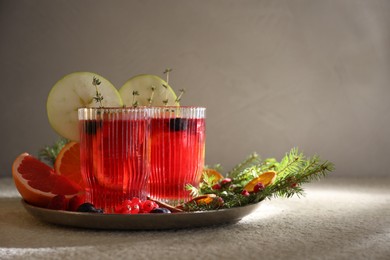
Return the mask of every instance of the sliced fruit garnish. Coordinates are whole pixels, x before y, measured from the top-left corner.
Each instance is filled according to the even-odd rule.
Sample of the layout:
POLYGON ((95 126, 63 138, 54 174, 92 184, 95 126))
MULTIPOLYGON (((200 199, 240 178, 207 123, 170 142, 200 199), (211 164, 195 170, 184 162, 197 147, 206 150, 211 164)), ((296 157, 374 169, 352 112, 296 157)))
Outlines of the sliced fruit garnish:
POLYGON ((187 202, 187 204, 191 203, 196 202, 196 204, 201 205, 199 204, 204 204, 206 205, 211 203, 216 196, 215 194, 204 194, 206 195, 201 195, 194 198, 187 202))
POLYGON ((244 190, 248 191, 249 192, 253 192, 255 187, 258 183, 261 183, 266 187, 271 184, 272 184, 276 177, 277 173, 274 171, 269 171, 263 173, 256 178, 252 179, 249 183, 245 185, 244 190))
POLYGON ((54 166, 55 173, 66 177, 76 183, 81 187, 85 187, 85 185, 81 174, 80 157, 80 146, 78 142, 73 141, 68 143, 62 148, 55 161, 54 166))
POLYGON ((216 183, 220 180, 224 178, 222 174, 217 171, 217 170, 209 168, 205 168, 203 171, 203 174, 206 174, 209 178, 212 177, 213 179, 212 183, 216 183))
POLYGON ((47 207, 54 197, 58 195, 63 195, 67 198, 70 198, 76 195, 81 194, 85 191, 80 186, 63 176, 55 174, 52 168, 27 153, 23 153, 17 157, 12 166, 12 172, 15 185, 24 200, 33 205, 41 207, 47 207))
POLYGON ((124 106, 135 106, 133 105, 142 106, 166 106, 176 106, 180 104, 176 101, 177 97, 175 93, 166 81, 155 75, 143 74, 131 78, 118 90, 122 98, 124 106))
POLYGON ((81 107, 99 107, 100 104, 93 99, 96 95, 96 88, 92 83, 95 77, 101 82, 98 86, 98 90, 103 98, 102 103, 103 107, 117 107, 122 106, 122 101, 118 91, 107 79, 95 73, 87 72, 75 72, 65 76, 56 83, 51 90, 48 96, 47 103, 47 112, 50 124, 55 131, 62 136, 68 139, 76 141, 79 141, 78 120, 77 109, 81 107))

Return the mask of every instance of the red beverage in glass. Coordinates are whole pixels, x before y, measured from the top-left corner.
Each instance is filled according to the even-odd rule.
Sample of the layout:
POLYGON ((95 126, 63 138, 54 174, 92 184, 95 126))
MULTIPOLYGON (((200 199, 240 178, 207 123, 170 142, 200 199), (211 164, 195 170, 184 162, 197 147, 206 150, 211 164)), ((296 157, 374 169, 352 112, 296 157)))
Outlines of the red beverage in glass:
MULTIPOLYGON (((179 113, 179 115, 165 114, 156 118, 152 116, 151 123, 151 173, 149 183, 149 191, 152 198, 166 202, 174 205, 190 199, 190 193, 185 188, 185 184, 191 184, 198 187, 204 165, 205 149, 205 123, 204 112, 201 117, 192 114, 179 113)), ((183 110, 187 108, 175 108, 183 110)))
POLYGON ((98 208, 103 208, 106 213, 112 213, 116 205, 121 204, 124 200, 138 197, 145 200, 147 193, 146 187, 150 172, 149 165, 149 155, 150 151, 149 142, 149 119, 143 116, 142 112, 129 111, 125 112, 126 109, 119 109, 115 112, 110 109, 101 109, 101 113, 96 113, 96 109, 88 109, 94 112, 90 114, 83 111, 84 118, 79 120, 80 138, 80 148, 81 170, 86 186, 86 200, 98 208))

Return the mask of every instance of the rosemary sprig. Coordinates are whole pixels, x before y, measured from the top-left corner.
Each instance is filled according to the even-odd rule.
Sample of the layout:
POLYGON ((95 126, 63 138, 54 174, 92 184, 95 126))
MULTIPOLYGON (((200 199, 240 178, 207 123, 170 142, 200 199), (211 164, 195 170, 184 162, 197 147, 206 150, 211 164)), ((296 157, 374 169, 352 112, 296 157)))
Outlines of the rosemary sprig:
POLYGON ((59 138, 55 143, 49 146, 46 146, 40 149, 38 153, 38 159, 42 161, 46 162, 50 165, 53 166, 56 158, 61 150, 69 141, 68 139, 63 138, 59 138))
POLYGON ((94 77, 93 78, 92 84, 95 88, 96 93, 95 95, 97 96, 93 97, 93 100, 97 103, 99 103, 100 107, 103 107, 102 102, 104 98, 103 97, 101 93, 99 92, 98 87, 101 83, 101 82, 98 78, 94 77))

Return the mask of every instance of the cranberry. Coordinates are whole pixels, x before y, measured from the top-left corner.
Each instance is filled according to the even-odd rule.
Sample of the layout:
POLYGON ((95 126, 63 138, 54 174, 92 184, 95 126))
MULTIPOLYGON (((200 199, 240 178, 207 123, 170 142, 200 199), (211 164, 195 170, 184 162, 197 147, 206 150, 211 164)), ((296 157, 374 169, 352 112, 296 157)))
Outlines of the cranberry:
POLYGON ((224 178, 221 182, 222 185, 225 185, 231 183, 232 180, 229 178, 224 178))
POLYGON ((217 183, 213 185, 212 188, 212 189, 216 190, 220 190, 222 188, 221 184, 217 183))
POLYGON ((133 197, 131 201, 133 205, 138 205, 139 210, 141 211, 142 209, 142 204, 143 204, 141 200, 137 197, 133 197))
POLYGON ((224 201, 223 198, 219 197, 216 197, 215 200, 216 200, 216 204, 218 207, 222 207, 224 205, 224 201))
POLYGON ((247 190, 243 190, 241 193, 241 195, 245 196, 246 197, 250 195, 250 194, 247 190))
POLYGON ((142 209, 144 213, 148 213, 154 209, 159 207, 158 204, 153 201, 149 200, 146 200, 142 205, 142 209))
POLYGON ((124 214, 131 214, 132 207, 133 205, 131 200, 125 200, 120 204, 116 205, 115 209, 114 207, 114 211, 115 213, 124 214))
POLYGON ((253 191, 256 193, 262 190, 264 190, 265 186, 264 187, 263 183, 259 182, 260 183, 257 183, 254 187, 253 191))
POLYGON ((131 214, 138 214, 140 212, 140 208, 139 204, 134 204, 134 202, 131 206, 131 211, 130 209, 131 214))

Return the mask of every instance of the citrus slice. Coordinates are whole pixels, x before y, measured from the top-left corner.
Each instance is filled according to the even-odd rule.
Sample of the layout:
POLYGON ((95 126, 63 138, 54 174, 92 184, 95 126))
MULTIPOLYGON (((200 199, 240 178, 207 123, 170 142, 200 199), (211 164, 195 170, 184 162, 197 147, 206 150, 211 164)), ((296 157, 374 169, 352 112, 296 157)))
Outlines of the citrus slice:
POLYGON ((78 123, 78 118, 77 109, 81 107, 99 107, 100 103, 95 101, 93 97, 96 97, 96 87, 92 84, 94 77, 100 81, 101 83, 97 86, 98 90, 103 98, 102 102, 102 106, 107 107, 115 107, 122 106, 122 100, 117 90, 108 80, 97 74, 89 72, 75 72, 65 76, 56 83, 51 90, 48 96, 47 103, 47 111, 49 122, 52 127, 57 133, 70 140, 79 141, 78 123))
POLYGON ((146 74, 142 74, 132 77, 118 90, 122 98, 124 106, 165 106, 163 105, 172 106, 178 106, 180 103, 176 102, 177 97, 175 93, 166 81, 155 75, 146 74))
POLYGON ((276 172, 274 171, 269 171, 263 173, 256 178, 252 179, 249 183, 245 185, 244 190, 249 191, 247 192, 252 192, 254 191, 254 187, 260 182, 266 187, 271 184, 272 184, 276 177, 276 172))
POLYGON ((224 178, 223 175, 214 169, 209 168, 205 168, 203 171, 203 174, 206 174, 209 178, 213 176, 213 178, 212 183, 216 183, 220 180, 224 178))
POLYGON ((80 158, 80 146, 78 142, 73 141, 68 143, 62 148, 55 161, 54 166, 55 173, 66 177, 76 183, 80 186, 84 188, 85 186, 81 173, 80 158))
POLYGON ((17 157, 12 166, 12 172, 15 185, 24 200, 33 205, 41 207, 47 207, 54 196, 63 195, 67 198, 70 198, 76 195, 83 193, 83 189, 78 185, 67 178, 63 176, 55 174, 52 168, 27 153, 23 153, 17 157))
POLYGON ((213 202, 214 198, 218 197, 214 194, 204 194, 206 195, 201 195, 194 198, 187 202, 187 204, 190 203, 196 202, 197 205, 207 205, 213 202))

